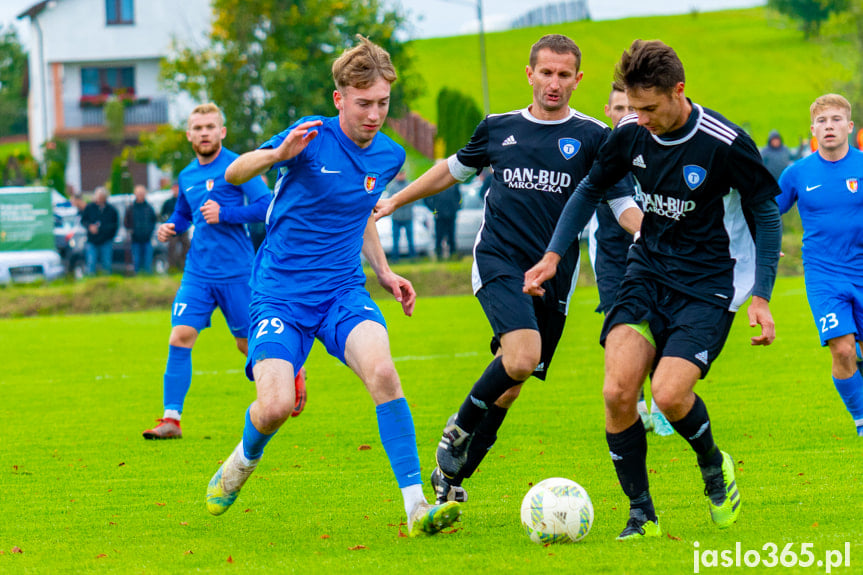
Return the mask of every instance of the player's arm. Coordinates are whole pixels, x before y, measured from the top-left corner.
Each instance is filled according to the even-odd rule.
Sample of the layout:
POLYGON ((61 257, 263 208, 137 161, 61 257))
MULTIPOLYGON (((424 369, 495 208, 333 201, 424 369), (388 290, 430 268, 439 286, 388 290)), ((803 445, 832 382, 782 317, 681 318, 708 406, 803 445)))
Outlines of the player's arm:
POLYGON ((441 192, 459 181, 451 173, 447 162, 439 162, 413 182, 397 193, 390 197, 380 199, 375 206, 374 214, 375 220, 391 214, 398 208, 413 202, 441 192))
POLYGON ((272 194, 262 178, 258 177, 251 180, 241 186, 243 192, 248 199, 248 204, 240 206, 222 206, 219 212, 219 220, 225 223, 231 223, 235 224, 264 222, 272 199, 272 194))
POLYGON ((408 316, 412 315, 416 298, 416 293, 411 283, 406 279, 392 272, 387 262, 385 253, 378 235, 373 213, 368 219, 363 238, 363 245, 362 252, 375 273, 381 286, 392 294, 397 301, 401 303, 404 313, 408 316))
POLYGON ((778 183, 782 193, 776 198, 780 214, 784 214, 789 211, 797 200, 798 196, 794 175, 795 171, 791 169, 793 165, 785 168, 780 176, 778 183))
POLYGON ((476 174, 489 164, 488 151, 488 119, 484 119, 477 127, 467 145, 445 161, 436 164, 418 179, 390 198, 379 200, 374 211, 376 219, 389 215, 398 208, 412 202, 438 193, 457 183, 463 182, 472 175, 476 174))
POLYGON ((168 220, 157 228, 157 239, 162 242, 168 241, 171 237, 184 232, 191 226, 192 218, 191 209, 183 191, 183 186, 182 182, 178 182, 180 186, 180 190, 174 210, 168 220))
POLYGON ((235 159, 225 172, 225 178, 227 182, 236 185, 244 184, 253 178, 261 175, 268 171, 273 165, 290 160, 300 154, 317 135, 319 131, 311 129, 323 124, 321 120, 313 120, 298 124, 285 133, 279 135, 284 136, 277 145, 247 152, 235 159))
POLYGON ((747 311, 751 327, 761 325, 761 334, 751 338, 752 345, 770 345, 775 338, 775 325, 769 309, 769 302, 775 281, 780 253, 782 229, 779 208, 775 199, 780 192, 779 186, 764 166, 757 148, 749 137, 744 134, 736 138, 730 149, 727 169, 732 185, 740 192, 742 209, 746 218, 752 228, 756 254, 755 280, 751 302, 747 311))

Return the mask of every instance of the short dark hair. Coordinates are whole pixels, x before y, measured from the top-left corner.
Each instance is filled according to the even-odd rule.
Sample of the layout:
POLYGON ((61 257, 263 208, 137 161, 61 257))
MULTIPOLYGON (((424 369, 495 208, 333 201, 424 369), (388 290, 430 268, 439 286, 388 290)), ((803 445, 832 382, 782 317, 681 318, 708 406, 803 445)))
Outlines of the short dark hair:
POLYGON ((625 87, 620 81, 614 80, 611 85, 611 91, 609 94, 609 100, 608 102, 610 106, 614 92, 625 93, 625 87))
POLYGON ((535 68, 537 61, 539 52, 545 48, 557 54, 565 54, 570 53, 575 56, 575 67, 577 72, 580 68, 581 58, 581 54, 580 50, 573 40, 566 36, 558 34, 549 34, 540 38, 531 48, 529 59, 529 64, 531 69, 535 68))
POLYGON ((647 89, 654 88, 666 92, 671 92, 678 83, 685 83, 685 75, 682 63, 674 50, 659 40, 645 41, 639 39, 634 41, 628 50, 624 51, 615 69, 615 82, 621 83, 628 89, 647 89))
POLYGON ((347 50, 333 63, 332 72, 336 88, 341 91, 348 87, 363 89, 370 88, 380 77, 391 84, 396 81, 397 76, 388 52, 361 35, 357 34, 358 44, 352 48, 347 50))

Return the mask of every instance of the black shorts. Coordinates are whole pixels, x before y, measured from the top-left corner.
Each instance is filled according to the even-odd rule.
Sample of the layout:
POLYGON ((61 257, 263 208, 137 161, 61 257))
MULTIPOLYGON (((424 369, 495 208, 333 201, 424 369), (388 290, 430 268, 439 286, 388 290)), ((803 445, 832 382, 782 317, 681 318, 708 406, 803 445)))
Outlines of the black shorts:
POLYGON ((543 297, 535 297, 522 293, 523 277, 501 276, 483 285, 476 295, 494 331, 494 335, 491 341, 491 353, 496 354, 500 346, 500 337, 504 334, 521 329, 529 329, 540 332, 541 340, 541 355, 540 362, 532 375, 541 380, 545 380, 550 363, 563 331, 566 317, 565 313, 566 305, 549 289, 543 297))
POLYGON ((652 279, 627 277, 622 284, 616 301, 606 318, 601 332, 600 343, 604 346, 606 337, 613 326, 620 324, 639 324, 646 320, 655 341, 656 349, 655 368, 661 357, 677 357, 685 359, 699 367, 703 378, 721 351, 729 333, 734 317, 734 313, 705 301, 691 297, 652 279))

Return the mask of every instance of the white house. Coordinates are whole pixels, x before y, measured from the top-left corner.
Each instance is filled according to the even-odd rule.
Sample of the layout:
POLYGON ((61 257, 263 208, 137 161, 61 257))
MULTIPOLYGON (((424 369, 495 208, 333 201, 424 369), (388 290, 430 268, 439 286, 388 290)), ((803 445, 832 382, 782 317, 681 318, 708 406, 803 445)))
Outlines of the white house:
MULTIPOLYGON (((204 46, 213 14, 208 0, 46 0, 34 4, 17 17, 29 18, 31 45, 29 60, 30 85, 29 102, 29 137, 31 154, 41 160, 43 143, 57 136, 70 144, 66 181, 78 190, 88 191, 110 180, 111 161, 121 150, 109 142, 102 104, 112 94, 127 101, 124 118, 126 145, 135 145, 140 133, 167 123, 179 125, 191 109, 189 99, 173 97, 159 89, 158 80, 160 62, 169 52, 173 41, 196 48, 204 46)), ((133 165, 133 180, 152 189, 158 186, 161 173, 153 166, 133 165)))

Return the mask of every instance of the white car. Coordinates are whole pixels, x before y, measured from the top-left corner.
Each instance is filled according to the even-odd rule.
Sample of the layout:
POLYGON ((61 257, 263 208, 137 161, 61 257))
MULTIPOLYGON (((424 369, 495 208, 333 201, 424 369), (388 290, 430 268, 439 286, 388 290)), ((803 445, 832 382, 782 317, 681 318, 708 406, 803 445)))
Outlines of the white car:
POLYGON ((456 251, 463 254, 472 253, 479 231, 483 224, 484 210, 484 197, 480 197, 480 178, 474 178, 470 183, 461 185, 461 205, 456 214, 455 235, 456 251))
POLYGON ((0 252, 0 285, 7 285, 11 283, 29 283, 37 281, 52 281, 65 275, 65 269, 60 255, 55 250, 24 250, 18 251, 0 252))

